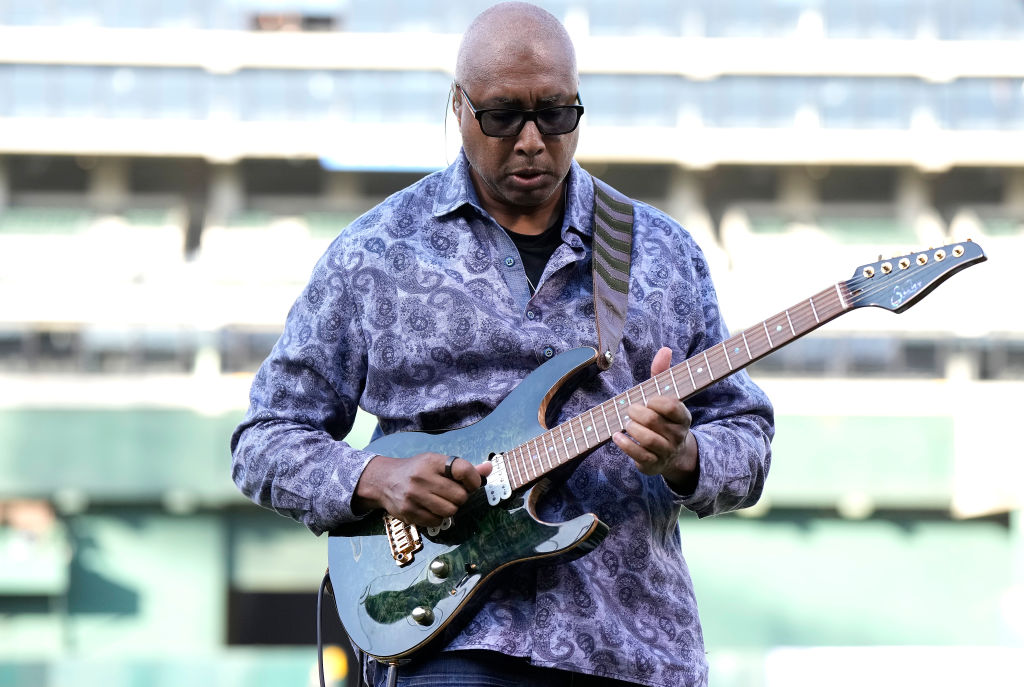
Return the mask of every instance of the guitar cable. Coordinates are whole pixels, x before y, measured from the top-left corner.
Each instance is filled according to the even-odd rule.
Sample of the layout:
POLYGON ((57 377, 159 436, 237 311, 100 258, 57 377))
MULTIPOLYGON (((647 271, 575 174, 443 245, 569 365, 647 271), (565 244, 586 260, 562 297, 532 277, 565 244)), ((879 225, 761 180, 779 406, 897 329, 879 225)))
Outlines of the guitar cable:
POLYGON ((325 591, 333 596, 333 591, 330 587, 329 569, 325 573, 320 585, 317 597, 316 635, 317 649, 317 660, 319 680, 320 687, 326 687, 323 663, 323 645, 322 628, 323 622, 322 603, 325 591))

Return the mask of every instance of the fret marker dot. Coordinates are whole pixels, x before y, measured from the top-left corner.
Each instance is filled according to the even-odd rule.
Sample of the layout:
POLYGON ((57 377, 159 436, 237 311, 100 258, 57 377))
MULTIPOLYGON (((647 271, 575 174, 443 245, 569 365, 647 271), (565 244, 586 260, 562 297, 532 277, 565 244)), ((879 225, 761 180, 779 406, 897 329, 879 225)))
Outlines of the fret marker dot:
POLYGON ((663 388, 663 390, 667 391, 671 388, 670 387, 669 385, 665 385, 663 388))
POLYGON ((782 330, 782 329, 781 325, 777 325, 776 330, 777 332, 782 330))
POLYGON ((697 370, 698 373, 701 373, 703 370, 702 366, 701 368, 700 366, 697 370))
POLYGON ((740 347, 735 347, 734 349, 734 353, 738 353, 740 349, 738 348, 740 347))
POLYGON ((585 431, 591 431, 592 428, 589 426, 588 426, 585 431))

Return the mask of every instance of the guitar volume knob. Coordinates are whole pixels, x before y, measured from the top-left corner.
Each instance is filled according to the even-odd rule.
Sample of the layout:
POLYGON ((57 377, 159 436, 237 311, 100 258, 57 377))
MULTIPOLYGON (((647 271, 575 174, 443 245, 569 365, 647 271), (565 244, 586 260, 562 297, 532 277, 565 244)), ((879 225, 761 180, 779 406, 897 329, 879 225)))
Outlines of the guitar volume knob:
POLYGON ((417 623, 424 626, 429 625, 434 621, 434 614, 432 610, 425 606, 418 606, 412 610, 411 615, 412 619, 417 623))
POLYGON ((430 572, 435 576, 442 579, 447 578, 450 574, 451 569, 448 562, 440 558, 439 558, 432 561, 429 566, 430 572))

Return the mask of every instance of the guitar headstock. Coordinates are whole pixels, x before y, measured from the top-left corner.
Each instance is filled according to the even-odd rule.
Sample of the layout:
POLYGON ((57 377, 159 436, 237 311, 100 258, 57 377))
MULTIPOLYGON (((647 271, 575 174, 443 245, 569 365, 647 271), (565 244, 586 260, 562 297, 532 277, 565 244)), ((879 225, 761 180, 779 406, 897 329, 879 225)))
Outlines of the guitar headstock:
POLYGON ((853 307, 878 306, 897 312, 902 312, 958 271, 987 259, 980 246, 969 240, 862 265, 846 283, 853 307))

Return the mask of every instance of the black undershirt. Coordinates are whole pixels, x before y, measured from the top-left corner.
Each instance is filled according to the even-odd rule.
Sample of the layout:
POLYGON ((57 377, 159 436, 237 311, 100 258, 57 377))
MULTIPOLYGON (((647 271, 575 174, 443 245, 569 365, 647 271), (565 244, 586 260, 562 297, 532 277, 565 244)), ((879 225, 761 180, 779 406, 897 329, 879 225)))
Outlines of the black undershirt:
POLYGON ((519 252, 527 278, 531 284, 531 295, 535 289, 534 285, 538 284, 548 261, 561 242, 561 229, 564 213, 560 213, 552 224, 539 235, 527 235, 506 230, 519 252))

